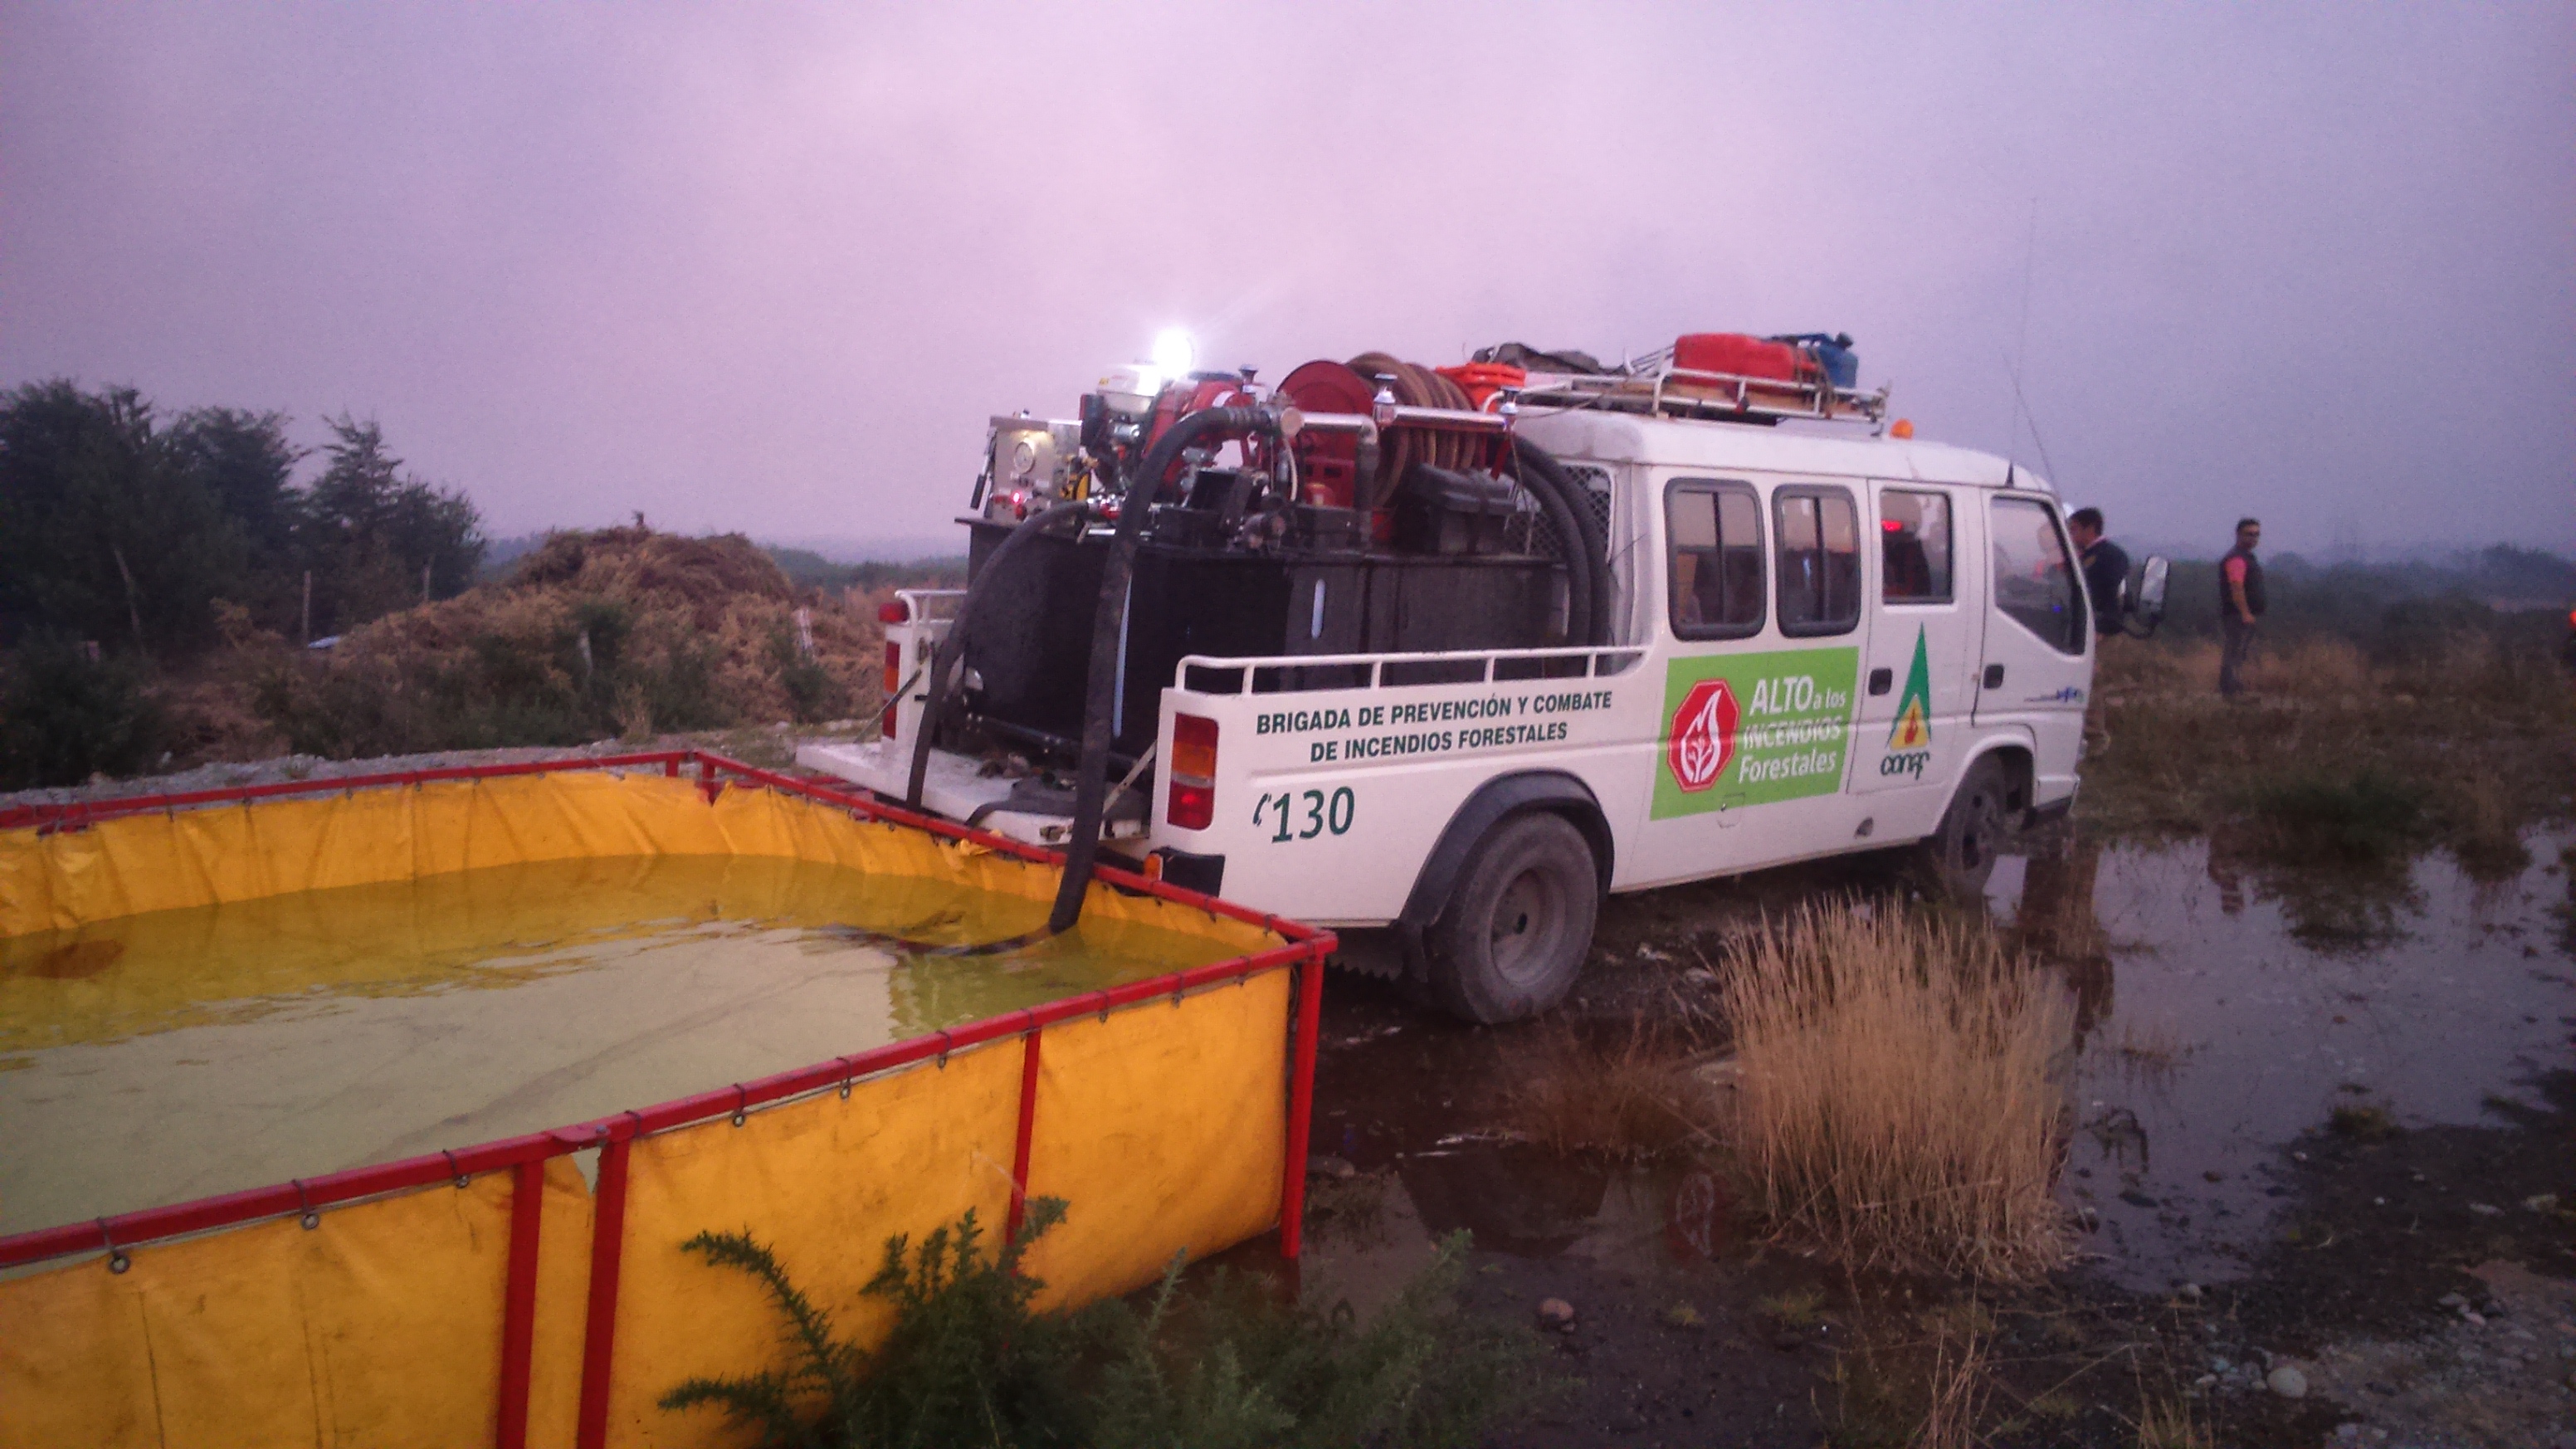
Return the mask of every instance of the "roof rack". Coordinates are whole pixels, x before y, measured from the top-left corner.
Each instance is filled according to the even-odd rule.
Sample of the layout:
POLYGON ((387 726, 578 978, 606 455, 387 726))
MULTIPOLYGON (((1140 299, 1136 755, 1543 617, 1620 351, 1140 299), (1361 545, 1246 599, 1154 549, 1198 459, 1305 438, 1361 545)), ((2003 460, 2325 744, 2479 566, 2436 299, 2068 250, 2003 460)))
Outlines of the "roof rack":
POLYGON ((1762 377, 1678 368, 1672 364, 1673 350, 1668 347, 1630 361, 1617 371, 1600 374, 1530 372, 1518 394, 1519 403, 1616 410, 1695 419, 1772 422, 1791 419, 1883 424, 1889 390, 1883 386, 1874 392, 1833 387, 1829 382, 1762 377))

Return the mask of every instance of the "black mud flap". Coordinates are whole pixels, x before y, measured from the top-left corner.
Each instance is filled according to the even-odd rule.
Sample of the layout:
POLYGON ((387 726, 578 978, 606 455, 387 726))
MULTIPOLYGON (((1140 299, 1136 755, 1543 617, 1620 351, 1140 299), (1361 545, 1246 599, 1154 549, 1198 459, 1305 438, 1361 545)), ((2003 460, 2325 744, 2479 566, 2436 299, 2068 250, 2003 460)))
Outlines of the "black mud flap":
POLYGON ((1221 854, 1199 854, 1181 851, 1170 847, 1159 847, 1151 853, 1160 861, 1160 879, 1165 883, 1213 897, 1221 895, 1226 858, 1221 854))

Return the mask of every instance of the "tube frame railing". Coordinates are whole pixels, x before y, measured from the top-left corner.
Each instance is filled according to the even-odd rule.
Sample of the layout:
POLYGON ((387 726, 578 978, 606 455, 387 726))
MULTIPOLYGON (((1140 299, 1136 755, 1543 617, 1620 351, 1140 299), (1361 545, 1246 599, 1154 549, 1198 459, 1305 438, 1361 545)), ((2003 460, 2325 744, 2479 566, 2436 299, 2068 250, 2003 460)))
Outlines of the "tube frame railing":
MULTIPOLYGON (((141 1245, 329 1208, 507 1169, 513 1176, 494 1443, 501 1449, 525 1449, 530 1401, 538 1256, 546 1160, 598 1150, 576 1445, 594 1449, 606 1440, 631 1143, 636 1139, 839 1088, 857 1081, 1015 1038, 1023 1052, 1006 1242, 1022 1226, 1028 1196, 1041 1044, 1046 1027, 1285 969, 1293 973, 1290 1059, 1279 1234, 1282 1257, 1299 1257, 1324 962, 1338 944, 1335 935, 1111 866, 1095 871, 1105 883, 1264 928, 1288 943, 1269 950, 1050 1002, 761 1078, 573 1125, 265 1187, 0 1237, 0 1270, 83 1253, 106 1253, 110 1272, 123 1272, 127 1253, 141 1245)), ((348 791, 581 770, 658 768, 672 778, 693 764, 710 803, 733 781, 769 788, 1035 863, 1061 866, 1061 853, 708 752, 686 749, 398 772, 20 808, 0 812, 0 827, 62 833, 128 815, 348 791)))

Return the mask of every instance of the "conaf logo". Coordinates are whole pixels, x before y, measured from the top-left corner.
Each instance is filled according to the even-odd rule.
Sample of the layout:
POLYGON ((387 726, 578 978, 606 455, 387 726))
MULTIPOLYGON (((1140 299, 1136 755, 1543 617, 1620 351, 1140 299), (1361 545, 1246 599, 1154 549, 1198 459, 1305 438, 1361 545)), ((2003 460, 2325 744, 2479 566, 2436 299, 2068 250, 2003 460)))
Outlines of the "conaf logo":
POLYGON ((1739 716, 1737 703, 1725 679, 1711 679, 1695 684, 1679 705, 1669 724, 1668 765, 1678 786, 1685 792, 1700 792, 1713 786, 1734 757, 1739 716))
POLYGON ((1923 626, 1918 625, 1918 638, 1888 740, 1888 750, 1919 750, 1930 743, 1932 736, 1930 717, 1931 705, 1927 642, 1923 626))

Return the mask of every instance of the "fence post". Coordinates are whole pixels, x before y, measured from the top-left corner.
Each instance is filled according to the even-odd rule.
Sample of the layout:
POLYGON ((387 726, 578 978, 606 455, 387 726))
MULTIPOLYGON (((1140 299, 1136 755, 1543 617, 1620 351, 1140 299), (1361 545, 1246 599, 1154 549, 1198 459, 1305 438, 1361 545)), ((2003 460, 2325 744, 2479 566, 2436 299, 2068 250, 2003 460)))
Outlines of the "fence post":
POLYGON ((1290 1093, 1280 1226, 1280 1256, 1293 1261, 1300 1257, 1317 1045, 1319 1031, 1325 952, 1331 937, 1319 938, 1307 958, 1294 968, 1296 1001, 1289 1089, 1290 1093))
POLYGON ((627 1191, 631 1130, 620 1125, 609 1129, 600 1150, 576 1442, 578 1449, 605 1449, 610 1382, 627 1191))
POLYGON ((1033 1131, 1040 1066, 1041 1032, 1033 1013, 1025 1013, 1031 1022, 1023 1033, 1023 1062, 1012 1173, 1012 1192, 1007 1213, 1004 1245, 1015 1242, 1025 1221, 1033 1131))
POLYGON ((545 1161, 541 1158, 518 1163, 514 1169, 502 1335, 497 1440, 498 1449, 525 1449, 533 1353, 533 1339, 545 1161))

